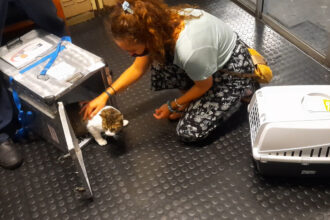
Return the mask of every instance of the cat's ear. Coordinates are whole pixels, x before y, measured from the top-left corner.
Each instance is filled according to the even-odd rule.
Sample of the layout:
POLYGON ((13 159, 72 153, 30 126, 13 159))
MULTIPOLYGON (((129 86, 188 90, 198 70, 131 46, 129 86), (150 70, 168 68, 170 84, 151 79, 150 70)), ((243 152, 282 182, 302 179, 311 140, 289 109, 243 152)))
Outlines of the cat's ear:
POLYGON ((129 121, 124 119, 123 122, 123 126, 127 126, 129 122, 129 121))

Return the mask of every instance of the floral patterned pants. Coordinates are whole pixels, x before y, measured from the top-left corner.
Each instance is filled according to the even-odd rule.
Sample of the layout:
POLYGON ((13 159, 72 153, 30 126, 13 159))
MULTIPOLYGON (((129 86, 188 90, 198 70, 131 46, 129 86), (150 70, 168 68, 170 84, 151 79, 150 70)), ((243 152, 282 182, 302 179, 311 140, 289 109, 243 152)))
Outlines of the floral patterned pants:
MULTIPOLYGON (((239 109, 242 104, 241 99, 246 93, 248 91, 255 91, 256 87, 256 82, 250 78, 239 77, 217 71, 213 75, 213 86, 201 97, 191 102, 184 112, 184 114, 179 121, 177 125, 176 131, 181 140, 188 142, 200 140, 205 138, 215 129, 239 109)), ((158 91, 164 89, 170 89, 177 88, 181 90, 187 90, 195 84, 182 69, 172 63, 171 65, 157 66, 152 66, 151 84, 152 90, 158 91)), ((252 73, 255 69, 246 45, 238 38, 231 57, 223 68, 231 71, 248 73, 252 73)))

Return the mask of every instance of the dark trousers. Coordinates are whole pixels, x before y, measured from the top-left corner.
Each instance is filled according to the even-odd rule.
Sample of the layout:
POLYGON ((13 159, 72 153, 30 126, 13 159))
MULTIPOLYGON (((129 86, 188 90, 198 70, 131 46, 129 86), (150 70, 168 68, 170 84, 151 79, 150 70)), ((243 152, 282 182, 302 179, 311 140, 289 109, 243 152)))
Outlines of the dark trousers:
POLYGON ((2 32, 4 28, 7 16, 8 16, 8 3, 14 3, 18 7, 24 11, 28 17, 30 19, 38 26, 43 29, 49 32, 62 37, 65 33, 65 26, 64 21, 57 16, 56 12, 56 8, 51 0, 0 0, 0 44, 2 40, 2 32))
MULTIPOLYGON (((8 14, 8 4, 14 4, 18 7, 25 12, 29 19, 31 19, 38 27, 56 35, 61 36, 65 35, 65 24, 63 20, 58 17, 56 12, 56 8, 51 0, 0 0, 0 43, 1 45, 3 32, 8 14)), ((16 106, 13 103, 12 99, 5 86, 1 77, 2 73, 0 72, 0 137, 4 137, 2 139, 7 136, 1 133, 6 133, 11 137, 15 132, 18 127, 16 106)))
MULTIPOLYGON (((11 98, 9 93, 5 87, 2 79, 0 76, 0 136, 3 137, 2 133, 5 133, 12 137, 14 136, 15 132, 18 127, 17 112, 14 106, 14 104, 12 98, 11 98)), ((0 139, 0 144, 1 142, 1 137, 0 139)))

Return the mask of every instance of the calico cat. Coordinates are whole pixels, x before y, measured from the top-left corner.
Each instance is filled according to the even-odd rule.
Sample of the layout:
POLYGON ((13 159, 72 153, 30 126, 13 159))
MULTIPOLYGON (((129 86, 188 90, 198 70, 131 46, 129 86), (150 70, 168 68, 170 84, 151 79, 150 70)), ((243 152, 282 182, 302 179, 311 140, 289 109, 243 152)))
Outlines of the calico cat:
POLYGON ((78 137, 82 137, 90 133, 94 138, 97 143, 102 146, 107 144, 107 141, 101 136, 102 132, 105 132, 105 135, 110 136, 114 136, 120 132, 124 126, 128 125, 128 121, 124 119, 122 113, 117 109, 111 106, 106 106, 97 113, 91 120, 85 121, 82 118, 82 114, 79 113, 81 109, 82 105, 79 103, 72 103, 65 106, 71 124, 75 134, 78 137))
POLYGON ((94 138, 97 143, 102 146, 107 144, 107 141, 102 137, 101 133, 105 131, 105 135, 110 136, 114 136, 119 133, 119 132, 122 128, 128 124, 128 120, 123 119, 123 114, 117 109, 111 106, 106 106, 98 112, 92 119, 88 120, 86 127, 89 132, 94 138))

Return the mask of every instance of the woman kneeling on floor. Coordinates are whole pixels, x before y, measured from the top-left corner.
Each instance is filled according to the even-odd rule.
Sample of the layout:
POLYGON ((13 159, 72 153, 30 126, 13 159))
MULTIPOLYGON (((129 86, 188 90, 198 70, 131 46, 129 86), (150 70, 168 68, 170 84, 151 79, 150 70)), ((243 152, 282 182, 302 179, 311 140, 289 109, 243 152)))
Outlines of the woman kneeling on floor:
POLYGON ((218 71, 224 69, 235 72, 254 73, 254 66, 246 46, 229 26, 216 17, 204 11, 187 5, 170 7, 161 0, 119 0, 109 18, 112 34, 117 45, 132 56, 136 57, 132 65, 124 71, 116 81, 103 93, 87 104, 83 110, 85 119, 93 117, 97 112, 105 106, 109 96, 122 90, 137 80, 151 68, 151 83, 153 91, 176 88, 182 91, 181 96, 160 106, 154 113, 155 119, 179 119, 176 131, 181 140, 189 142, 203 139, 239 109, 242 99, 252 95, 257 84, 253 79, 234 76, 218 71))

